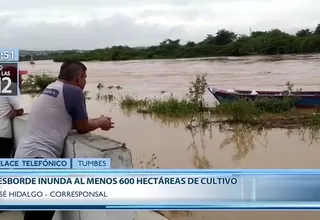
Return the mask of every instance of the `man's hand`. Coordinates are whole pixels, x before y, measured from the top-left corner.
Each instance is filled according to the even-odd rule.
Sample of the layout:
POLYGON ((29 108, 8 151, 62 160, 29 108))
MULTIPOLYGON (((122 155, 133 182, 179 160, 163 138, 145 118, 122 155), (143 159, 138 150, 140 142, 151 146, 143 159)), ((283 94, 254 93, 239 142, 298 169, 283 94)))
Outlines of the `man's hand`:
POLYGON ((17 110, 11 109, 7 116, 11 119, 12 119, 17 116, 16 111, 17 110))
POLYGON ((99 126, 101 129, 106 131, 112 129, 110 128, 114 128, 114 122, 112 122, 110 117, 106 117, 102 115, 101 115, 99 119, 98 118, 99 124, 101 126, 99 126))
POLYGON ((11 109, 9 113, 6 115, 11 119, 12 119, 16 117, 16 116, 20 116, 23 115, 24 111, 23 109, 17 109, 19 110, 11 109))
POLYGON ((112 129, 110 128, 114 128, 114 123, 112 122, 110 117, 106 117, 102 115, 99 118, 87 120, 82 120, 74 121, 73 125, 73 129, 76 129, 78 133, 82 134, 90 132, 99 128, 106 131, 112 129))

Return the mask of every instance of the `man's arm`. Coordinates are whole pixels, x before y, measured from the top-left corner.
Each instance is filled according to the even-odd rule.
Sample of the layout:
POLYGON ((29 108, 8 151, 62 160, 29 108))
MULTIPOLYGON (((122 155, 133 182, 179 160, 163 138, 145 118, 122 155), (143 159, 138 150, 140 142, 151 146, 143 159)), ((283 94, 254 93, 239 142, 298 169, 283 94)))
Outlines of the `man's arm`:
MULTIPOLYGON (((99 128, 101 128, 101 124, 103 123, 102 121, 106 119, 111 120, 109 119, 112 119, 108 117, 106 118, 103 116, 102 116, 99 118, 88 119, 89 123, 89 124, 93 124, 98 123, 99 125, 98 129, 99 128)), ((76 129, 77 126, 75 122, 74 122, 72 126, 72 129, 76 129)), ((83 132, 86 133, 88 132, 83 132)), ((95 130, 94 128, 93 130, 95 130)), ((110 122, 111 124, 111 121, 110 122)), ((79 134, 79 131, 78 132, 79 134)))
POLYGON ((10 97, 8 98, 11 105, 13 109, 10 111, 8 116, 11 118, 16 117, 14 116, 19 116, 23 115, 24 112, 23 105, 22 101, 20 96, 15 96, 17 97, 10 97))
MULTIPOLYGON (((94 121, 96 121, 100 118, 92 118, 94 119, 89 119, 90 123, 94 123, 94 121)), ((76 129, 75 121, 74 123, 73 121, 72 129, 76 129)))
POLYGON ((103 119, 100 118, 91 120, 92 119, 88 119, 87 111, 86 109, 85 98, 82 90, 78 88, 71 86, 67 85, 64 89, 64 98, 66 107, 68 112, 72 118, 73 122, 73 128, 79 133, 86 133, 90 132, 99 128, 105 123, 103 119))
POLYGON ((79 133, 82 134, 90 132, 95 130, 101 127, 101 124, 99 120, 92 120, 88 119, 90 120, 81 120, 75 121, 73 125, 75 130, 79 133))
MULTIPOLYGON (((88 119, 89 123, 90 124, 94 123, 100 118, 96 118, 92 119, 88 119)), ((73 124, 72 129, 76 129, 77 125, 76 126, 76 122, 73 122, 73 124)))

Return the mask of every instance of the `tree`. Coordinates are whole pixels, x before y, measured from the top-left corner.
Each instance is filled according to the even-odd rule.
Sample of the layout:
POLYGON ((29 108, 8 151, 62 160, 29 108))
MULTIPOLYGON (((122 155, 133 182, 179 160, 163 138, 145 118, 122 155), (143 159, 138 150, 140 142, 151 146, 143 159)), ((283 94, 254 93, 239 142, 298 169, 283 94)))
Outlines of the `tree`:
POLYGON ((202 41, 198 44, 215 44, 215 37, 211 34, 207 34, 206 38, 202 41))
POLYGON ((316 28, 314 32, 314 35, 320 35, 320 23, 319 23, 316 28))
MULTIPOLYGON (((249 55, 268 54, 272 55, 277 54, 312 53, 320 52, 320 22, 314 30, 306 29, 301 29, 295 34, 290 34, 278 29, 274 29, 266 31, 256 31, 251 33, 250 36, 238 35, 231 31, 224 29, 219 30, 215 35, 209 34, 203 40, 198 43, 191 41, 182 46, 180 39, 165 39, 158 45, 147 47, 140 47, 116 46, 109 48, 100 49, 88 51, 83 51, 83 53, 77 53, 77 51, 70 51, 55 53, 47 53, 44 55, 34 56, 34 58, 41 59, 53 59, 58 62, 68 59, 75 59, 80 61, 101 60, 118 60, 141 59, 161 59, 184 58, 201 57, 224 56, 238 56, 249 55)), ((20 57, 21 60, 27 60, 28 57, 20 57)))
POLYGON ((310 29, 303 29, 299 30, 296 34, 296 36, 300 37, 304 37, 312 35, 312 31, 311 33, 310 29))
POLYGON ((216 34, 215 41, 216 45, 225 45, 232 42, 236 39, 237 35, 233 32, 223 29, 219 30, 216 34))
POLYGON ((196 43, 192 41, 188 41, 186 45, 186 46, 191 47, 195 46, 196 44, 196 43))
POLYGON ((267 32, 263 31, 255 31, 251 33, 251 37, 257 37, 265 35, 267 32))

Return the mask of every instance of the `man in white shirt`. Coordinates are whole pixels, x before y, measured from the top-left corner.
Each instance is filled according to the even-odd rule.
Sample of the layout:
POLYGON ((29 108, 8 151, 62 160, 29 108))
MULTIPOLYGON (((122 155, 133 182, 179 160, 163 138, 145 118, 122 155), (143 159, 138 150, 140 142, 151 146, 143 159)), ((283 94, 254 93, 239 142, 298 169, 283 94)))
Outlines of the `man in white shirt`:
MULTIPOLYGON (((21 96, 9 97, 1 97, 0 95, 0 158, 11 158, 12 156, 13 145, 12 132, 12 124, 11 119, 15 118, 14 117, 22 115, 24 113, 23 104, 21 98, 21 96)), ((7 67, 13 72, 18 70, 14 67, 7 67)), ((21 75, 19 75, 20 87, 21 90, 21 86, 22 80, 21 75)), ((12 79, 12 81, 17 81, 17 79, 12 79)))

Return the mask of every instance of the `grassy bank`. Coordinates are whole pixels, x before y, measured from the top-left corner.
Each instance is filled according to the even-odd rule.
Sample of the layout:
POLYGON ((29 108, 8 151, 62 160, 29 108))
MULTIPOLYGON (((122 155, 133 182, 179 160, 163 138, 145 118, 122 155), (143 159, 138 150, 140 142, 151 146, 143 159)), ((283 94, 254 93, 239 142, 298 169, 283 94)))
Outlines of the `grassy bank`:
MULTIPOLYGON (((201 126, 206 125, 210 122, 224 124, 234 124, 239 123, 253 126, 269 128, 289 128, 312 127, 320 127, 320 113, 319 109, 314 109, 306 111, 297 110, 294 106, 295 100, 289 97, 283 100, 259 100, 252 102, 248 102, 240 99, 236 102, 222 103, 214 107, 207 104, 204 100, 204 95, 207 89, 206 75, 197 75, 195 81, 191 83, 188 93, 184 98, 177 98, 172 95, 167 98, 149 98, 141 99, 128 95, 120 97, 115 97, 112 93, 98 96, 97 100, 109 102, 117 102, 123 110, 130 111, 135 111, 139 113, 148 114, 154 116, 160 116, 163 118, 171 118, 187 120, 191 122, 197 120, 201 126)), ((56 77, 44 74, 42 75, 30 75, 23 83, 23 93, 28 93, 32 94, 42 92, 48 84, 56 80, 56 77)), ((288 82, 286 82, 287 90, 293 91, 293 85, 288 82)), ((112 91, 109 87, 108 91, 112 91)))
POLYGON ((275 100, 261 101, 251 102, 247 102, 239 100, 238 102, 230 103, 223 103, 219 105, 213 110, 213 114, 217 117, 219 122, 228 124, 237 123, 248 124, 254 126, 268 128, 291 128, 314 127, 320 127, 320 113, 317 109, 303 110, 296 109, 294 106, 294 101, 289 99, 283 101, 275 100))
POLYGON ((136 99, 131 96, 126 96, 120 99, 120 104, 121 108, 131 110, 136 110, 140 113, 151 114, 156 114, 171 117, 186 117, 191 115, 197 112, 204 112, 205 110, 198 105, 194 103, 187 99, 180 99, 173 96, 166 99, 136 99))
POLYGON ((291 100, 283 101, 283 102, 276 100, 275 101, 269 100, 270 101, 248 102, 239 100, 238 102, 230 103, 222 103, 216 107, 212 107, 196 104, 187 99, 180 99, 172 97, 167 99, 141 100, 126 96, 120 103, 121 107, 125 109, 136 110, 140 113, 148 114, 152 114, 170 117, 192 118, 201 114, 203 122, 221 123, 234 124, 238 123, 267 128, 295 128, 317 126, 320 128, 320 111, 315 109, 309 110, 300 110, 295 108, 291 100))
MULTIPOLYGON (((295 108, 295 99, 289 96, 282 100, 275 99, 259 100, 253 102, 249 102, 244 100, 239 100, 236 102, 222 103, 214 107, 205 103, 203 97, 207 87, 206 76, 204 75, 198 75, 195 81, 191 83, 191 87, 189 88, 189 92, 185 98, 180 99, 172 96, 166 99, 136 99, 130 96, 126 96, 120 100, 120 106, 124 109, 128 109, 135 110, 140 113, 159 115, 169 117, 173 117, 190 118, 190 122, 196 119, 194 118, 200 119, 200 124, 207 124, 208 122, 226 124, 235 124, 239 123, 254 126, 268 128, 289 128, 312 127, 320 127, 320 113, 319 109, 305 110, 300 110, 295 108)), ((284 91, 293 91, 293 85, 289 82, 286 83, 287 89, 284 91)))

